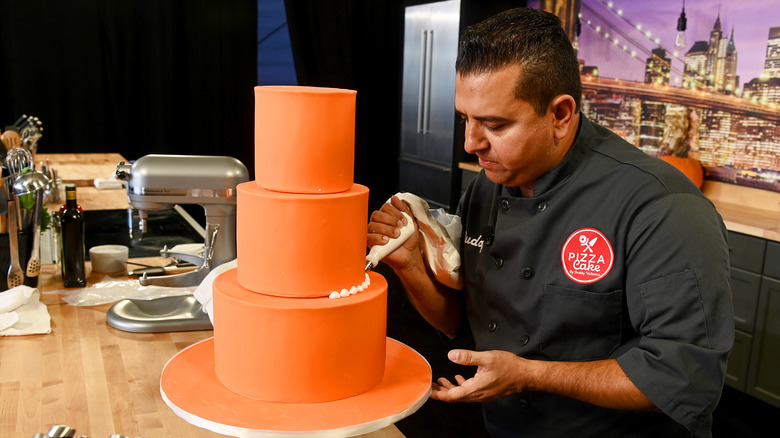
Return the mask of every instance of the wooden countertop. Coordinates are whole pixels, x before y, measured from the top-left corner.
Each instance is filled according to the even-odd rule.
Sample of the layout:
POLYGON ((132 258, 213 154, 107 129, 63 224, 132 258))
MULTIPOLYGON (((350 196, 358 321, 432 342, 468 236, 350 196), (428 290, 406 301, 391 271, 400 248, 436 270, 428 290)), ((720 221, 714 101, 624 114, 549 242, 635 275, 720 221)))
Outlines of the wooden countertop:
MULTIPOLYGON (((124 188, 114 189, 97 189, 94 184, 95 178, 111 178, 114 174, 117 164, 121 161, 127 161, 122 155, 115 153, 82 153, 78 154, 36 154, 34 158, 36 166, 41 162, 46 163, 56 170, 63 183, 76 184, 78 203, 86 210, 96 210, 125 209, 130 207, 124 188)), ((47 203, 48 211, 56 211, 62 203, 47 203)))
MULTIPOLYGON (((168 360, 184 348, 196 342, 213 336, 213 331, 202 331, 163 333, 130 333, 115 329, 106 323, 106 313, 112 304, 88 307, 77 307, 66 304, 58 293, 41 293, 41 301, 46 305, 51 317, 52 332, 48 334, 0 338, 0 437, 30 437, 39 432, 46 433, 53 424, 63 424, 75 428, 77 433, 93 437, 107 437, 112 434, 150 438, 163 437, 218 437, 222 435, 194 426, 177 416, 162 400, 159 388, 161 372, 168 360)), ((57 265, 45 265, 40 275, 39 288, 42 292, 63 290, 57 265)), ((403 438, 403 434, 393 425, 364 436, 372 438, 403 438)), ((88 286, 101 281, 106 274, 91 273, 88 264, 88 286)), ((134 260, 149 264, 165 264, 169 259, 154 257, 134 260)))
POLYGON ((34 159, 36 164, 49 162, 53 168, 57 170, 60 177, 66 182, 75 184, 79 187, 95 186, 93 183, 96 178, 110 178, 114 175, 117 165, 120 161, 128 162, 121 154, 115 153, 79 153, 77 154, 36 154, 34 159))
MULTIPOLYGON (((109 304, 91 307, 73 307, 62 301, 59 294, 41 294, 41 301, 46 305, 51 317, 52 333, 45 335, 0 338, 0 436, 29 437, 38 432, 46 433, 53 424, 63 424, 75 428, 77 433, 94 437, 106 437, 112 434, 149 437, 215 437, 219 435, 191 425, 175 415, 162 400, 159 390, 159 381, 163 365, 179 351, 190 344, 212 336, 212 331, 149 334, 127 333, 108 326, 105 320, 109 304)), ((45 265, 40 275, 39 286, 40 291, 60 290, 62 286, 57 265, 45 265)), ((103 279, 103 274, 89 274, 88 283, 93 284, 103 279)))
POLYGON ((712 181, 705 181, 702 192, 711 199, 720 213, 727 228, 732 231, 780 242, 780 193, 771 191, 712 181))
MULTIPOLYGON (((780 193, 771 191, 720 182, 706 180, 701 191, 713 202, 721 215, 728 230, 780 242, 780 193)), ((475 172, 479 172, 481 168, 477 163, 459 163, 459 169, 475 172)))
MULTIPOLYGON (((201 331, 147 334, 126 332, 115 329, 106 323, 106 313, 112 304, 88 307, 74 307, 64 302, 59 293, 41 293, 41 301, 46 305, 51 318, 52 333, 44 335, 0 337, 0 437, 30 437, 39 432, 46 433, 53 424, 61 424, 76 428, 76 433, 97 438, 114 434, 151 438, 163 437, 190 438, 224 436, 192 425, 176 415, 162 400, 159 385, 162 369, 169 359, 189 345, 212 336, 214 331, 201 331)), ((52 167, 60 169, 64 181, 80 184, 77 192, 80 205, 88 210, 128 207, 124 189, 96 190, 88 178, 109 176, 122 156, 115 154, 48 154, 52 167), (77 169, 84 169, 88 179, 79 175, 77 169)), ((39 291, 59 291, 63 289, 57 265, 43 265, 39 280, 39 291)), ((403 434, 393 425, 364 436, 374 438, 403 438, 403 434)), ((92 273, 87 262, 88 287, 102 280, 106 274, 92 273)), ((151 265, 165 265, 169 259, 153 257, 134 260, 151 265)), ((36 156, 36 164, 47 155, 36 156)))

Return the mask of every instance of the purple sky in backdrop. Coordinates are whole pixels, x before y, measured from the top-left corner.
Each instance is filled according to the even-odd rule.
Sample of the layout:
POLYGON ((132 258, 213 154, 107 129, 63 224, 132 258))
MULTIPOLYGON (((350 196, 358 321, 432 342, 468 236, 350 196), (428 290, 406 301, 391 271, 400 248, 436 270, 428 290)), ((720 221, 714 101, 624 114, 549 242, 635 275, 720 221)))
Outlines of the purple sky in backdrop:
MULTIPOLYGON (((631 26, 641 23, 643 31, 650 30, 652 39, 660 38, 662 46, 670 52, 675 50, 674 43, 677 21, 683 4, 683 0, 663 0, 649 1, 627 0, 612 0, 612 10, 622 9, 624 18, 631 22, 630 24, 608 9, 606 0, 581 0, 582 26, 579 57, 588 65, 598 66, 600 76, 644 81, 644 61, 656 45, 631 26), (616 25, 642 46, 643 50, 627 42, 615 30, 616 25), (620 47, 615 47, 611 41, 606 41, 603 35, 607 27, 611 27, 610 40, 616 36, 620 39, 620 47), (601 25, 601 35, 584 22, 589 18, 594 25, 601 25), (596 19, 589 9, 596 12, 608 21, 609 26, 596 19), (622 48, 623 43, 627 45, 629 51, 635 50, 637 59, 633 59, 622 48)), ((678 55, 679 61, 672 56, 672 76, 679 78, 683 68, 682 60, 695 41, 707 41, 720 11, 721 28, 725 38, 729 37, 733 28, 738 62, 737 73, 740 77, 740 86, 761 74, 764 66, 769 28, 780 26, 779 0, 686 0, 685 7, 687 21, 686 46, 678 55)))

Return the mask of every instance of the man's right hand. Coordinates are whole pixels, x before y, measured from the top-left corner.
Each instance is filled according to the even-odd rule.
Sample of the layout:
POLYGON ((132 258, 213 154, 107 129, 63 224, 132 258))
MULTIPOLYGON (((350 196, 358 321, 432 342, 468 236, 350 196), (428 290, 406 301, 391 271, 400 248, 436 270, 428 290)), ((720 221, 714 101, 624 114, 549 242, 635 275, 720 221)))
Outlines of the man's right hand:
MULTIPOLYGON (((400 230, 407 221, 402 212, 413 218, 413 215, 409 206, 394 195, 389 202, 384 204, 381 209, 373 212, 368 225, 367 246, 370 248, 374 246, 387 244, 390 239, 400 236, 400 230)), ((381 260, 386 263, 396 271, 402 270, 418 262, 423 262, 420 247, 421 240, 415 223, 415 231, 399 248, 381 260)))

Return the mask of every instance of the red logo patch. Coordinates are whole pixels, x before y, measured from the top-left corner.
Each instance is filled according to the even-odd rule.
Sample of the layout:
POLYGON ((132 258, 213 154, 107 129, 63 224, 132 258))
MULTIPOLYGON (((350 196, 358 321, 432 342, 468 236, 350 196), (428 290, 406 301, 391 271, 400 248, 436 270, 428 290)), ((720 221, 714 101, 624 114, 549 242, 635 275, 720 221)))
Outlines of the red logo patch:
POLYGON ((612 267, 614 258, 613 250, 609 241, 600 231, 590 228, 583 228, 571 234, 563 246, 561 254, 561 260, 564 271, 569 278, 577 283, 586 284, 596 282, 608 274, 612 267))

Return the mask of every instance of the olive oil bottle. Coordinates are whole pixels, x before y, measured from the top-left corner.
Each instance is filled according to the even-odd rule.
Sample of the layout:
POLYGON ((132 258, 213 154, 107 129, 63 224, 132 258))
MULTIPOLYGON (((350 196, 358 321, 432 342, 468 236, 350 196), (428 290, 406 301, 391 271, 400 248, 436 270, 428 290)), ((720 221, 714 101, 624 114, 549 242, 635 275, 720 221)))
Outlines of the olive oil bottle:
POLYGON ((82 287, 86 285, 85 270, 85 235, 84 216, 77 202, 75 185, 70 184, 65 186, 66 202, 60 213, 61 251, 61 268, 64 287, 82 287))

